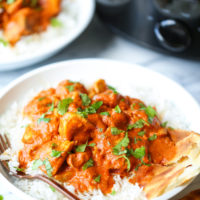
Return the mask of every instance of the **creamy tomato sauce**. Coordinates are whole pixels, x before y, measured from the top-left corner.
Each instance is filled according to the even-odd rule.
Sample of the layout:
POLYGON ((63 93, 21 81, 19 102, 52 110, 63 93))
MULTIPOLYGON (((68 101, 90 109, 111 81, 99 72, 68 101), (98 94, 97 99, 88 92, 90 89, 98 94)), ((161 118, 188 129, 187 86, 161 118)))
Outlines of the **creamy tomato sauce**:
POLYGON ((73 186, 78 192, 85 192, 94 189, 99 189, 105 194, 112 192, 112 188, 115 182, 113 178, 117 174, 122 178, 127 177, 131 177, 130 182, 133 183, 137 182, 142 186, 144 182, 150 180, 153 175, 152 165, 156 164, 165 165, 176 155, 176 149, 175 145, 167 131, 166 124, 162 124, 157 115, 156 109, 150 106, 146 106, 143 102, 138 99, 120 95, 115 88, 106 85, 105 80, 99 80, 88 90, 80 83, 67 80, 61 82, 57 87, 42 91, 28 103, 24 109, 24 116, 29 118, 31 122, 26 128, 22 140, 24 147, 19 153, 19 157, 20 167, 26 169, 29 163, 33 162, 32 166, 33 170, 39 168, 49 176, 73 186))

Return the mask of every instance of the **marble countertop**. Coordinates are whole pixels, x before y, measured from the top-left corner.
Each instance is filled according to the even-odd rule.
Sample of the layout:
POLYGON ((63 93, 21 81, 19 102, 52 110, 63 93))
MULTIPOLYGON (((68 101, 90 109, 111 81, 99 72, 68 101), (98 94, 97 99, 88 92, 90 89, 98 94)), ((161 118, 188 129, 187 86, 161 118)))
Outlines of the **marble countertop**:
MULTIPOLYGON (((46 64, 55 62, 65 60, 80 58, 102 58, 115 59, 132 63, 136 63, 165 75, 166 76, 174 80, 184 87, 200 104, 200 61, 195 61, 182 59, 161 54, 129 42, 113 34, 105 28, 103 24, 95 17, 91 24, 85 32, 74 42, 69 46, 62 51, 57 55, 41 63, 25 68, 17 70, 4 72, 0 72, 0 88, 2 88, 15 79, 23 74, 39 67, 46 64)), ((8 188, 4 188, 3 183, 0 182, 0 195, 3 195, 5 200, 20 200, 11 193, 8 188)))

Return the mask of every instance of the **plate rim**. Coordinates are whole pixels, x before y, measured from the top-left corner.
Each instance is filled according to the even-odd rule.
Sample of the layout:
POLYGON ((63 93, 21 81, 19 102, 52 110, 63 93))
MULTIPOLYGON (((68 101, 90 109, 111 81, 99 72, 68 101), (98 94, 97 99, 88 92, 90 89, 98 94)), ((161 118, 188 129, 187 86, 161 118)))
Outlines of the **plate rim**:
POLYGON ((16 57, 16 58, 10 61, 9 60, 3 61, 1 61, 0 66, 0 71, 9 71, 14 69, 18 69, 30 66, 45 60, 49 57, 54 55, 69 45, 81 35, 87 28, 91 22, 93 18, 95 11, 96 6, 95 1, 96 0, 87 0, 88 4, 88 14, 82 22, 78 27, 78 29, 75 29, 71 35, 70 37, 66 37, 66 38, 62 44, 59 43, 56 47, 51 49, 47 49, 41 53, 39 54, 35 54, 34 56, 28 55, 24 60, 23 56, 16 57))

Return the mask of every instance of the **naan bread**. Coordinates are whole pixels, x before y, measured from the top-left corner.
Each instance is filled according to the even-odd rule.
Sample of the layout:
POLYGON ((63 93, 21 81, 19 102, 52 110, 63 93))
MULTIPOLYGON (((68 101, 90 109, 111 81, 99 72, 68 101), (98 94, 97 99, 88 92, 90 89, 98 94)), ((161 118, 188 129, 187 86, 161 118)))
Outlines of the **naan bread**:
POLYGON ((151 180, 144 184, 144 190, 146 194, 148 199, 151 199, 157 197, 170 190, 187 183, 193 179, 193 178, 199 174, 200 170, 200 135, 194 132, 185 131, 181 130, 174 130, 168 129, 170 135, 172 139, 175 143, 177 148, 176 156, 169 162, 165 166, 159 165, 153 165, 153 176, 151 180))

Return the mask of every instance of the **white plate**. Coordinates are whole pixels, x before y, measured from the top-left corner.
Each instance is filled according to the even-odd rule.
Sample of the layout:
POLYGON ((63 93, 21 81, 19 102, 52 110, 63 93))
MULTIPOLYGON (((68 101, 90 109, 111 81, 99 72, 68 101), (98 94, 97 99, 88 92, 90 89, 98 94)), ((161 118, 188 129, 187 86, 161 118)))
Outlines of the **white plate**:
MULTIPOLYGON (((11 55, 14 54, 9 49, 8 53, 4 54, 2 53, 8 50, 5 48, 9 48, 11 47, 6 47, 0 48, 0 71, 6 70, 10 70, 25 67, 37 63, 54 55, 68 45, 80 35, 86 28, 90 22, 93 17, 93 16, 95 9, 95 0, 74 0, 72 1, 76 1, 77 7, 78 7, 76 19, 75 26, 72 27, 66 35, 67 36, 63 35, 60 37, 56 37, 52 34, 51 30, 52 38, 49 35, 47 40, 46 38, 45 41, 42 46, 37 41, 37 48, 36 50, 34 46, 34 50, 29 50, 31 44, 30 40, 29 42, 26 46, 19 44, 21 49, 25 49, 22 51, 26 51, 30 53, 27 54, 17 53, 16 54, 15 56, 11 55)), ((23 37, 22 40, 24 39, 23 37)))
MULTIPOLYGON (((4 89, 0 96, 0 115, 15 101, 18 102, 22 101, 29 90, 33 89, 36 91, 41 90, 41 86, 45 88, 56 85, 59 82, 65 79, 70 79, 76 81, 80 81, 88 85, 99 78, 103 78, 111 85, 117 88, 118 91, 131 96, 135 97, 134 91, 139 90, 141 93, 141 99, 145 91, 147 98, 146 104, 152 104, 150 96, 155 95, 156 102, 160 102, 158 107, 158 113, 162 113, 162 118, 167 118, 163 109, 162 105, 172 106, 174 110, 166 110, 166 113, 174 113, 178 116, 181 115, 186 122, 185 125, 179 123, 179 118, 173 120, 175 124, 174 126, 192 129, 197 132, 200 132, 199 122, 200 116, 200 108, 198 104, 191 95, 186 92, 183 88, 173 81, 157 73, 134 64, 129 64, 115 61, 94 59, 85 59, 81 60, 75 60, 57 63, 35 70, 19 78, 4 89)), ((5 183, 9 189, 15 194, 21 197, 21 199, 27 200, 28 199, 33 199, 14 186, 13 187, 11 180, 1 168, 2 175, 0 174, 1 183, 5 183)), ((168 199, 184 189, 186 186, 181 186, 156 199, 158 200, 163 200, 168 199)))

